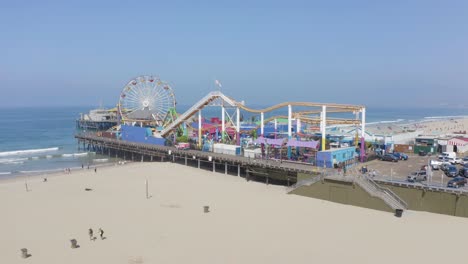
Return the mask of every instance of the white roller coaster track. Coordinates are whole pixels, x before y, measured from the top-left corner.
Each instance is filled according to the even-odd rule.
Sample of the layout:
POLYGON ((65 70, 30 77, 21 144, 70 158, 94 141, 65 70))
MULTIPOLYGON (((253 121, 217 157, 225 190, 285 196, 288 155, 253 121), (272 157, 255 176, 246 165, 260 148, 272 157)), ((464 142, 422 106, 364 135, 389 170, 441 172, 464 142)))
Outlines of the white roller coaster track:
POLYGON ((196 103, 189 109, 178 117, 178 118, 168 126, 161 131, 161 134, 163 137, 167 135, 175 128, 181 124, 195 114, 201 109, 208 104, 218 98, 222 99, 228 105, 233 107, 238 105, 238 103, 230 98, 226 96, 219 91, 214 91, 212 92, 211 92, 196 103))
MULTIPOLYGON (((317 107, 325 105, 334 108, 331 112, 350 112, 359 111, 364 107, 357 105, 331 104, 316 103, 304 102, 286 102, 282 103, 263 109, 252 109, 245 106, 241 103, 234 100, 225 95, 219 91, 212 91, 196 103, 189 109, 161 131, 161 136, 165 137, 165 136, 169 134, 178 126, 198 112, 202 108, 218 98, 223 100, 226 104, 232 107, 238 107, 249 112, 255 113, 268 112, 290 105, 296 106, 300 106, 317 107)), ((356 120, 337 120, 337 122, 347 123, 351 123, 353 124, 357 122, 356 120)))

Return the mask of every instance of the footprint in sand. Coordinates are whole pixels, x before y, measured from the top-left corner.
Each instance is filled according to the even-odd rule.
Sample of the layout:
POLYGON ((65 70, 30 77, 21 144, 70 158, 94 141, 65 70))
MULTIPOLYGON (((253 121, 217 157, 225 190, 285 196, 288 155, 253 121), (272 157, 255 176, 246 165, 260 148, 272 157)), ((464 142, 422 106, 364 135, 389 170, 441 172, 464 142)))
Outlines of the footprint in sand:
POLYGON ((131 264, 140 264, 144 263, 144 261, 142 257, 138 256, 139 257, 133 257, 129 258, 128 263, 131 264))
POLYGON ((171 208, 179 208, 182 207, 178 204, 161 204, 162 207, 171 208))

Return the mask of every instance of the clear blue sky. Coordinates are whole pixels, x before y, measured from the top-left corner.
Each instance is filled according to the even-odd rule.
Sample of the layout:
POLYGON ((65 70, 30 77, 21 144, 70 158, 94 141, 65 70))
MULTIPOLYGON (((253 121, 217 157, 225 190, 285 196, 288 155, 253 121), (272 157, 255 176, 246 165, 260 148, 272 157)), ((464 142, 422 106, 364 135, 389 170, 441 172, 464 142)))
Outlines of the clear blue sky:
POLYGON ((191 104, 215 88, 213 79, 220 79, 226 94, 250 104, 267 105, 287 101, 331 102, 387 106, 468 105, 468 1, 201 1, 11 1, 1 0, 0 5, 0 106, 55 105, 96 105, 101 101, 107 105, 115 105, 123 86, 132 78, 142 74, 154 74, 171 83, 179 104, 191 104))

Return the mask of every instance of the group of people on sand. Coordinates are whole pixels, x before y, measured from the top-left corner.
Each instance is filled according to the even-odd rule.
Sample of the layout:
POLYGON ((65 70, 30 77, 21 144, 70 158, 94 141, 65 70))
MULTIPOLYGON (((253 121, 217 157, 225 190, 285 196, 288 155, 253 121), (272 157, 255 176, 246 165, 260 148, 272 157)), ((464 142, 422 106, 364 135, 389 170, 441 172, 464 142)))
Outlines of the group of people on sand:
MULTIPOLYGON (((89 228, 88 233, 91 241, 95 241, 96 239, 95 235, 94 237, 94 232, 92 228, 89 228)), ((98 233, 99 231, 99 235, 102 241, 103 240, 105 239, 104 234, 104 232, 102 228, 99 228, 98 233)))
MULTIPOLYGON (((97 167, 94 168, 95 173, 97 173, 97 167)), ((88 163, 87 169, 90 169, 90 165, 88 163)), ((84 164, 82 164, 82 169, 84 169, 84 164)))
POLYGON ((64 170, 65 174, 71 174, 71 169, 69 168, 65 168, 64 170))

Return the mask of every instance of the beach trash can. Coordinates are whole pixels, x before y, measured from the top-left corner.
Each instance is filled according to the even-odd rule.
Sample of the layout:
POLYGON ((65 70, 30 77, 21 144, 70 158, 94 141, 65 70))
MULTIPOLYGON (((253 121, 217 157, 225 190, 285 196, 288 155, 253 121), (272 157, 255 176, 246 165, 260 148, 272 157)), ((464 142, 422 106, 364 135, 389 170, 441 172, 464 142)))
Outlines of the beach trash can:
POLYGON ((209 213, 209 206, 204 206, 204 213, 209 213))
POLYGON ((77 243, 77 240, 76 239, 72 239, 70 240, 71 244, 71 248, 74 248, 72 249, 77 248, 79 247, 77 243))
POLYGON ((26 248, 22 248, 21 250, 21 254, 22 258, 27 258, 31 255, 28 254, 28 250, 26 248))
POLYGON ((395 212, 395 216, 397 217, 401 217, 403 212, 403 209, 396 209, 395 212))

